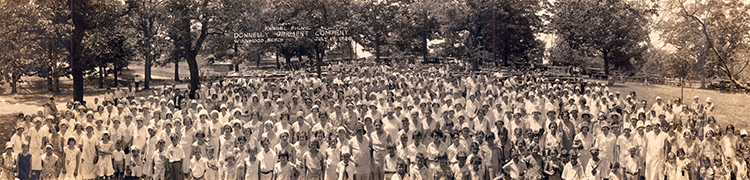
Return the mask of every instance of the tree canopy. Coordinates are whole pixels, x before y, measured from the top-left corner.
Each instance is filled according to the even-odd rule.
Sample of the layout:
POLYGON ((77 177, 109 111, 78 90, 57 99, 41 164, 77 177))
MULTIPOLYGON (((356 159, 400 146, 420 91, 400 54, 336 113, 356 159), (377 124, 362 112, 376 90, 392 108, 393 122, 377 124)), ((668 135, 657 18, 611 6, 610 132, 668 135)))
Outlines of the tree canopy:
POLYGON ((151 66, 175 64, 175 80, 179 81, 179 62, 186 61, 190 69, 191 92, 200 88, 199 57, 210 57, 209 61, 229 61, 238 69, 239 64, 256 61, 258 67, 263 56, 276 55, 290 64, 292 57, 306 57, 316 64, 318 73, 326 55, 334 50, 354 51, 354 44, 373 54, 375 59, 391 56, 420 56, 426 61, 430 56, 451 57, 472 63, 475 71, 483 64, 509 67, 541 63, 545 57, 555 65, 583 67, 601 67, 605 75, 611 70, 664 72, 664 76, 693 78, 698 77, 716 77, 727 78, 738 84, 747 77, 748 33, 750 27, 748 6, 739 0, 690 2, 680 1, 640 1, 618 0, 581 1, 505 0, 302 0, 166 0, 127 0, 123 1, 83 0, 60 1, 40 0, 36 1, 3 1, 0 5, 0 41, 8 45, 2 47, 5 53, 0 56, 0 82, 8 82, 14 87, 21 77, 33 75, 48 78, 51 85, 61 77, 72 77, 74 84, 74 100, 82 100, 84 81, 98 77, 103 88, 103 79, 127 67, 129 62, 144 61, 145 88, 151 87, 151 66), (245 43, 236 39, 236 34, 268 31, 269 27, 301 28, 305 35, 285 37, 280 41, 263 43, 245 43), (317 33, 324 30, 342 30, 346 38, 335 40, 320 40, 317 33), (655 33, 664 46, 653 44, 655 33), (548 36, 551 43, 541 39, 548 36))

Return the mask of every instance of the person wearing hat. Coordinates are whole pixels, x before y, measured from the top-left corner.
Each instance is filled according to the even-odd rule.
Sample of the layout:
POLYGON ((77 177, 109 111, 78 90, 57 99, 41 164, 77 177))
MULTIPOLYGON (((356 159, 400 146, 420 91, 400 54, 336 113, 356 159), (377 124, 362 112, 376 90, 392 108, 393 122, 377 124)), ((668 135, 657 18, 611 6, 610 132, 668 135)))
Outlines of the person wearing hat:
POLYGON ((135 122, 135 127, 133 128, 136 130, 131 132, 134 134, 131 135, 132 139, 132 144, 142 149, 146 147, 145 146, 149 136, 148 133, 148 129, 145 125, 144 120, 142 116, 137 116, 135 122))
POLYGON ((657 122, 652 125, 654 126, 653 131, 648 132, 645 137, 646 141, 645 152, 646 166, 644 170, 646 179, 659 179, 664 176, 664 163, 666 160, 667 147, 666 149, 668 135, 666 133, 662 132, 658 122, 657 122))
POLYGON ((338 162, 336 169, 338 180, 348 180, 361 179, 358 175, 357 169, 355 162, 353 162, 350 148, 347 146, 343 146, 341 151, 340 162, 338 162))
POLYGON ((626 180, 636 180, 640 178, 640 175, 642 170, 640 165, 639 164, 640 160, 638 156, 637 155, 637 147, 631 147, 627 149, 628 154, 621 159, 621 163, 620 163, 622 167, 624 172, 622 177, 625 177, 626 180))
POLYGON ((42 129, 42 117, 35 117, 33 120, 33 127, 29 128, 26 134, 29 139, 29 150, 32 155, 31 163, 32 176, 37 177, 39 176, 42 169, 42 159, 40 158, 44 153, 43 144, 44 138, 48 136, 49 130, 42 129))
POLYGON ((108 131, 104 130, 101 134, 101 140, 97 143, 95 147, 97 148, 98 161, 95 165, 98 167, 97 176, 102 177, 102 176, 106 177, 110 177, 114 174, 114 170, 112 162, 112 154, 114 150, 115 146, 114 145, 115 143, 111 141, 110 135, 108 131))
MULTIPOLYGON (((167 140, 162 137, 158 135, 157 129, 154 125, 150 125, 147 127, 148 135, 148 139, 145 147, 140 150, 145 154, 144 158, 146 159, 144 167, 144 175, 149 176, 155 176, 154 171, 155 173, 155 167, 154 163, 158 160, 155 157, 160 157, 156 154, 158 147, 159 141, 164 141, 165 149, 167 140)), ((213 152, 218 156, 218 150, 213 152)), ((163 152, 162 149, 159 153, 163 152)), ((160 161, 164 162, 166 161, 159 160, 160 161)), ((217 146, 212 146, 215 147, 217 146)))
POLYGON ((607 164, 604 160, 599 157, 600 151, 597 147, 592 147, 590 151, 589 151, 591 155, 591 158, 587 163, 585 170, 586 175, 587 179, 601 179, 607 177, 608 177, 608 171, 605 175, 604 170, 606 168, 608 168, 609 164, 607 164))
POLYGON ((656 99, 656 103, 653 104, 650 110, 656 112, 656 114, 664 114, 665 105, 662 101, 661 97, 657 96, 656 99))
MULTIPOLYGON (((610 131, 609 123, 605 121, 601 121, 602 125, 601 126, 601 134, 598 134, 594 140, 594 144, 593 146, 599 149, 599 157, 603 162, 608 163, 613 163, 617 162, 618 157, 614 156, 616 155, 615 150, 615 146, 617 141, 617 137, 610 131)), ((608 175, 610 172, 610 167, 602 167, 601 171, 602 175, 608 175)), ((602 176, 605 177, 607 176, 602 176)))
POLYGON ((713 103, 710 97, 709 97, 707 98, 706 99, 706 103, 704 112, 706 113, 706 117, 710 117, 714 115, 715 104, 713 103))
POLYGON ((12 136, 9 142, 11 143, 14 150, 13 154, 20 154, 22 150, 21 147, 24 144, 28 144, 27 135, 24 133, 26 128, 25 127, 23 123, 18 123, 16 127, 16 131, 15 132, 12 136))
POLYGON ((290 135, 292 136, 293 140, 293 141, 297 141, 296 136, 301 132, 309 132, 311 128, 311 126, 306 120, 305 122, 304 112, 302 111, 297 111, 296 114, 292 117, 296 118, 293 120, 295 120, 291 126, 290 131, 290 135))
POLYGON ((274 152, 280 152, 285 151, 289 153, 289 159, 292 163, 296 163, 298 158, 297 155, 297 149, 289 142, 289 138, 290 136, 289 132, 285 130, 281 130, 278 134, 278 141, 279 141, 273 148, 274 152))
MULTIPOLYGON (((348 144, 351 148, 351 152, 353 160, 358 163, 357 170, 357 179, 362 179, 367 180, 372 178, 373 174, 373 164, 371 152, 372 152, 372 143, 369 137, 365 136, 366 132, 365 128, 363 123, 359 123, 356 127, 354 132, 355 136, 349 140, 348 144)), ((424 150, 420 152, 425 152, 424 150)))
POLYGON ((82 179, 93 179, 97 177, 98 168, 95 164, 94 160, 96 157, 96 146, 101 140, 95 135, 94 128, 90 123, 85 125, 86 134, 81 137, 82 145, 82 149, 80 160, 80 164, 78 170, 79 170, 78 175, 82 177, 82 179))
POLYGON ((17 154, 14 153, 13 148, 13 143, 9 142, 6 143, 5 151, 0 158, 0 178, 3 179, 14 179, 15 177, 14 171, 16 168, 16 162, 17 154))

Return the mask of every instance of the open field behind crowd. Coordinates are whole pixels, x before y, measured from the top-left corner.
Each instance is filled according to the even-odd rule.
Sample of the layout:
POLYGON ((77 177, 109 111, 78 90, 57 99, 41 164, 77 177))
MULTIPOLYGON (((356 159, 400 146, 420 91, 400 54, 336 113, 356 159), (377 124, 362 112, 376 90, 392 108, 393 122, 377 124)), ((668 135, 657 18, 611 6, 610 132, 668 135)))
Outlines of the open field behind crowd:
MULTIPOLYGON (((689 105, 693 103, 693 97, 698 95, 701 103, 705 103, 706 98, 710 97, 715 106, 715 115, 717 122, 722 126, 733 123, 738 130, 744 128, 750 130, 750 95, 742 93, 737 93, 733 94, 711 90, 702 89, 684 88, 684 103, 689 105)), ((630 91, 635 91, 638 98, 648 100, 649 108, 658 95, 665 101, 672 101, 681 96, 681 90, 679 87, 660 85, 644 86, 640 83, 634 83, 630 82, 625 84, 616 84, 610 87, 611 91, 615 92, 619 91, 624 98, 630 91)))

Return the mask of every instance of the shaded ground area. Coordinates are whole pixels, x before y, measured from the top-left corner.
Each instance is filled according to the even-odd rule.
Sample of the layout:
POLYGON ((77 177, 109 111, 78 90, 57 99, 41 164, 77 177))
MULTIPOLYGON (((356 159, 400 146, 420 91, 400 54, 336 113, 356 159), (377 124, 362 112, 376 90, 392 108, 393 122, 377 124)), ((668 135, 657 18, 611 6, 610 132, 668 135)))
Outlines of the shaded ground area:
POLYGON ((9 141, 12 136, 13 133, 15 132, 14 129, 16 126, 16 122, 14 117, 10 114, 2 114, 4 115, 0 115, 0 145, 4 145, 9 141))

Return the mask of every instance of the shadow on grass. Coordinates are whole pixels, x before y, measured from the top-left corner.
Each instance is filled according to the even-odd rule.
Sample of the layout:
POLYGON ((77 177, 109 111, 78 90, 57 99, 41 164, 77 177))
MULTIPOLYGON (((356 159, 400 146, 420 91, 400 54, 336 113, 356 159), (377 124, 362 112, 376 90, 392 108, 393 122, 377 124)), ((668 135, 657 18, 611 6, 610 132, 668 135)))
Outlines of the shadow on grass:
POLYGON ((16 118, 11 114, 7 114, 5 115, 0 115, 0 145, 5 145, 10 139, 15 131, 16 123, 16 118))

